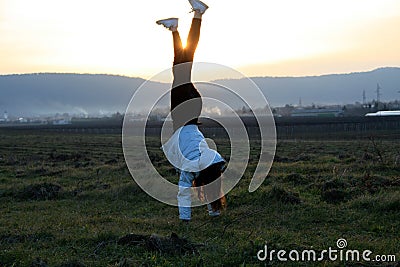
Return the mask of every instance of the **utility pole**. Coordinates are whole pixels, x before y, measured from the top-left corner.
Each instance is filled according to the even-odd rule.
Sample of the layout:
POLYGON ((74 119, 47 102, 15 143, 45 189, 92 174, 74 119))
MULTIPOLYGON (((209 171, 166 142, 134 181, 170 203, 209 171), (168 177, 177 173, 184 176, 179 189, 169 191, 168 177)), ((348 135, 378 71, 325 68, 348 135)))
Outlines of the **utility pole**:
POLYGON ((400 95, 400 90, 398 92, 400 95))
POLYGON ((363 98, 363 103, 362 101, 364 107, 366 104, 366 93, 364 89, 363 91, 363 96, 362 94, 363 98))
POLYGON ((377 83, 377 87, 376 91, 377 95, 377 102, 379 105, 381 94, 381 88, 379 84, 380 83, 377 83))

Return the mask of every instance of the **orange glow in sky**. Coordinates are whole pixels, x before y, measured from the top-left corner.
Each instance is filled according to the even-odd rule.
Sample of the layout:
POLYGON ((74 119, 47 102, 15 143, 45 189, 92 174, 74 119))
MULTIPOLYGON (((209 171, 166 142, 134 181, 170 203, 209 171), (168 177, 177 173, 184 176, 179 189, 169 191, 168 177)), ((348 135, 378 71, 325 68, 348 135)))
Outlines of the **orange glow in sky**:
MULTIPOLYGON (((400 0, 283 0, 279 1, 261 0, 248 1, 230 0, 204 0, 211 7, 204 16, 200 43, 195 57, 196 61, 213 62, 237 69, 249 76, 296 76, 369 70, 379 67, 400 66, 400 0)), ((79 0, 0 0, 0 74, 46 72, 105 73, 147 78, 171 66, 172 60, 172 35, 165 29, 154 22, 159 19, 174 16, 180 18, 180 28, 182 39, 187 34, 192 16, 189 3, 185 0, 153 0, 143 1, 121 0, 109 1, 79 0)))

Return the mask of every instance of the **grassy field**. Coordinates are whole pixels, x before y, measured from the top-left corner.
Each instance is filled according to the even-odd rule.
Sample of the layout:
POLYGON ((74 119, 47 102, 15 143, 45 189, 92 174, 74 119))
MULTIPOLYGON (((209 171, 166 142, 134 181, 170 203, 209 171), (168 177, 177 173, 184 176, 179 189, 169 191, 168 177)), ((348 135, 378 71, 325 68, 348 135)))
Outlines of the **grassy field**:
MULTIPOLYGON (((254 194, 246 191, 257 160, 257 143, 252 144, 254 149, 246 173, 238 185, 227 195, 228 209, 218 218, 208 218, 204 207, 193 208, 193 221, 188 225, 181 224, 178 219, 176 207, 167 206, 146 195, 133 181, 125 164, 119 135, 105 134, 67 134, 24 130, 24 131, 0 129, 0 266, 264 266, 360 266, 360 262, 368 266, 395 266, 400 261, 400 141, 387 139, 332 141, 292 140, 278 141, 275 160, 270 173, 261 187, 254 194), (371 250, 374 255, 396 255, 396 262, 331 261, 327 258, 320 262, 280 262, 276 257, 271 261, 260 262, 257 258, 257 253, 267 243, 270 250, 296 250, 313 249, 318 252, 330 248, 336 248, 336 240, 344 237, 348 243, 346 249, 371 250)), ((151 155, 160 173, 172 180, 176 179, 174 170, 166 161, 158 147, 158 143, 154 140, 151 155)), ((229 145, 226 140, 215 140, 222 154, 229 152, 229 145)))

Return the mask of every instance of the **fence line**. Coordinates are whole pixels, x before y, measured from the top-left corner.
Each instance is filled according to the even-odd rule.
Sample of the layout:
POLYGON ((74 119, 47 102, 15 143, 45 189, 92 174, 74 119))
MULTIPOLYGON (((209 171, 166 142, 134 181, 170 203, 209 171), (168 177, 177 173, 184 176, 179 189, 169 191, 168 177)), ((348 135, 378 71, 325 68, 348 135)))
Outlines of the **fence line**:
MULTIPOLYGON (((278 139, 326 138, 340 139, 345 138, 362 138, 374 135, 388 136, 400 139, 400 116, 395 116, 391 117, 355 117, 333 118, 277 118, 274 120, 278 139)), ((92 124, 86 124, 82 123, 78 125, 71 124, 69 125, 17 125, 0 128, 4 130, 10 129, 19 130, 35 130, 51 132, 91 134, 121 134, 122 130, 122 124, 108 124, 104 123, 92 124)), ((204 134, 210 137, 228 137, 224 128, 218 124, 211 121, 205 121, 200 127, 204 134)), ((256 119, 251 117, 242 118, 250 138, 259 138, 260 133, 256 119)), ((159 136, 161 132, 162 122, 148 122, 146 128, 146 135, 153 136, 159 136)), ((224 124, 233 129, 238 125, 229 125, 229 119, 225 117, 226 123, 224 124)), ((130 125, 133 135, 140 134, 140 130, 135 134, 135 124, 130 125)))

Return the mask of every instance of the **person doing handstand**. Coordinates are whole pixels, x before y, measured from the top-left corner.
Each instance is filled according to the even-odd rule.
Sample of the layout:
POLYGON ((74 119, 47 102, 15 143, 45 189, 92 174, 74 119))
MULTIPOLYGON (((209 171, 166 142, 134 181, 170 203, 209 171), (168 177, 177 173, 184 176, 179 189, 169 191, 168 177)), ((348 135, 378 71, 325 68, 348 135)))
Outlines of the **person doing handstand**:
POLYGON ((171 115, 173 123, 174 134, 162 147, 167 157, 180 172, 179 181, 179 191, 177 196, 179 211, 179 218, 184 221, 190 221, 191 217, 191 188, 192 184, 197 187, 199 198, 207 202, 208 211, 210 216, 219 216, 221 209, 225 207, 226 201, 221 189, 221 175, 225 168, 226 163, 223 157, 216 151, 209 148, 203 135, 198 128, 199 122, 199 118, 202 108, 202 100, 200 94, 191 81, 191 74, 194 56, 199 41, 202 16, 209 7, 199 0, 188 0, 194 12, 194 16, 189 33, 186 47, 183 47, 178 30, 178 18, 173 18, 165 19, 155 22, 167 28, 172 32, 174 49, 173 74, 173 80, 171 92, 171 115), (213 182, 213 186, 203 187, 213 182))

